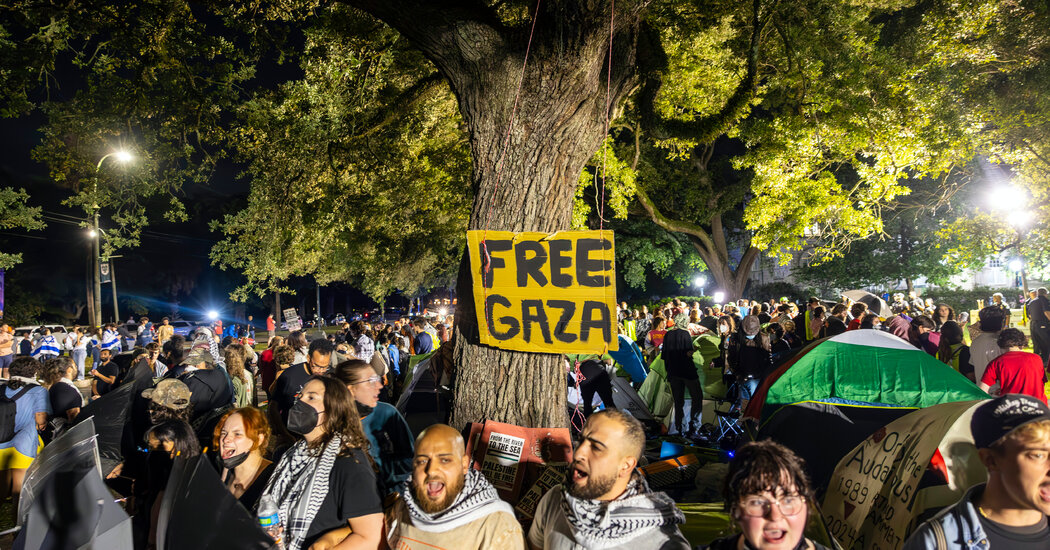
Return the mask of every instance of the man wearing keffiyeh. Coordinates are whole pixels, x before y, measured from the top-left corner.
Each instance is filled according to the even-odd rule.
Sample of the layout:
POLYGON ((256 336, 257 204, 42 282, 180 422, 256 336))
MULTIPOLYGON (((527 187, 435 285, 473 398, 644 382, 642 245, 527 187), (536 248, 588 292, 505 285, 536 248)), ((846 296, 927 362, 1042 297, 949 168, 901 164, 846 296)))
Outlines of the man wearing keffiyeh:
POLYGON ((557 550, 573 550, 581 547, 590 550, 671 550, 688 549, 689 545, 677 526, 684 521, 684 516, 667 494, 653 492, 635 470, 644 446, 644 432, 638 420, 620 410, 607 410, 592 414, 585 425, 564 485, 554 487, 540 500, 528 538, 532 549, 557 550))
POLYGON ((391 547, 399 550, 432 549, 498 549, 515 550, 524 549, 524 536, 510 505, 500 499, 495 489, 480 472, 471 469, 462 436, 454 428, 439 424, 427 428, 416 441, 412 477, 402 485, 402 497, 390 512, 388 542, 391 547))

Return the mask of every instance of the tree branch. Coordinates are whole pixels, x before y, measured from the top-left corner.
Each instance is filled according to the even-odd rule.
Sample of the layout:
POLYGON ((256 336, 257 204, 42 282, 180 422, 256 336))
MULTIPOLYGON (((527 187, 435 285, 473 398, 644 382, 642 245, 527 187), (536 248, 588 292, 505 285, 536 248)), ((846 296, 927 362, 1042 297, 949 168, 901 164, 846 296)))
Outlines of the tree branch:
POLYGON ((681 233, 692 236, 700 240, 710 256, 715 256, 715 247, 709 234, 698 225, 683 221, 670 219, 662 213, 651 199, 643 188, 640 185, 636 190, 636 197, 642 205, 653 222, 659 226, 669 231, 681 233))
POLYGON ((439 74, 434 73, 418 81, 410 87, 403 91, 401 95, 389 103, 394 107, 375 117, 366 124, 364 130, 352 136, 352 140, 365 138, 381 130, 407 113, 419 103, 425 100, 438 90, 445 79, 439 74))

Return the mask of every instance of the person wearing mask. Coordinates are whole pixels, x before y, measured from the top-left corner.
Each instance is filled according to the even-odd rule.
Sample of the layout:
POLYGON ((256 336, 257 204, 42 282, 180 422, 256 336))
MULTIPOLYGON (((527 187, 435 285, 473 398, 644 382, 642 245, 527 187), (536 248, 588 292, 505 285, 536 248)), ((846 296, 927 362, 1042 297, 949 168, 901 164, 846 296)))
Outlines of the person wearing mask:
MULTIPOLYGON (((989 363, 1004 352, 998 345, 998 338, 1001 332, 1006 326, 1009 317, 1004 317, 1000 308, 989 306, 979 310, 979 333, 972 338, 970 346, 971 362, 973 369, 975 383, 980 381, 989 363)), ((993 386, 993 392, 997 394, 998 388, 993 386)))
POLYGON ((42 363, 46 361, 47 359, 61 355, 61 350, 60 345, 56 338, 52 335, 50 329, 43 326, 40 330, 41 335, 30 355, 42 363))
POLYGON ((284 527, 283 541, 287 550, 306 550, 322 538, 332 546, 349 549, 376 549, 380 547, 383 527, 383 511, 371 460, 366 451, 368 442, 363 432, 353 400, 345 385, 333 378, 325 376, 309 377, 288 415, 286 428, 300 439, 281 457, 263 493, 263 498, 273 499, 277 506, 280 519, 284 527))
POLYGON ((1013 394, 1022 394, 1034 397, 1046 404, 1047 398, 1045 393, 1046 373, 1040 357, 1033 353, 1022 351, 1027 344, 1027 339, 1021 331, 1015 328, 1007 328, 1000 333, 997 342, 1003 353, 990 362, 980 378, 978 385, 982 390, 994 394, 991 390, 992 386, 999 385, 998 395, 1013 394))
POLYGON ((809 503, 815 502, 815 494, 804 468, 803 461, 790 449, 772 440, 747 442, 738 449, 730 462, 723 489, 724 506, 741 533, 713 541, 705 550, 770 550, 774 549, 797 550, 827 550, 824 546, 805 538, 804 533, 809 517, 809 503))
POLYGON ((246 510, 254 514, 261 496, 275 468, 275 464, 262 456, 267 451, 270 435, 270 427, 265 414, 259 409, 250 406, 231 410, 224 414, 216 426, 212 443, 218 454, 221 465, 220 476, 227 488, 246 510))
POLYGON ((18 357, 10 365, 10 377, 4 384, 2 390, 8 399, 14 400, 16 407, 14 426, 14 436, 10 441, 0 442, 0 501, 12 497, 12 515, 17 511, 18 501, 26 471, 37 455, 43 443, 38 433, 46 428, 48 417, 51 413, 48 391, 36 381, 41 367, 39 362, 31 357, 18 357))
POLYGON ((103 349, 100 353, 100 363, 92 369, 90 373, 94 378, 92 386, 92 399, 96 399, 107 393, 113 389, 120 371, 119 367, 116 363, 112 361, 112 353, 110 349, 103 349))
POLYGON ((728 348, 730 341, 730 336, 736 331, 736 323, 733 316, 728 315, 723 315, 718 318, 717 326, 717 330, 720 340, 719 346, 720 354, 717 366, 724 371, 728 364, 727 358, 728 354, 728 348))
POLYGON ((168 317, 163 317, 160 324, 157 328, 156 332, 157 336, 157 341, 162 347, 174 334, 174 328, 170 323, 168 317))
POLYGON ((191 393, 192 415, 194 419, 207 414, 216 409, 230 406, 233 401, 233 397, 226 374, 221 370, 216 369, 214 358, 210 352, 202 347, 196 347, 191 350, 182 363, 185 368, 183 373, 177 379, 184 383, 189 389, 191 393))
POLYGON ((685 313, 679 313, 674 320, 676 326, 665 334, 662 355, 664 360, 667 376, 667 382, 670 387, 674 404, 674 425, 678 434, 684 434, 688 437, 694 436, 700 427, 703 395, 696 366, 693 361, 694 345, 692 336, 687 329, 689 319, 685 313), (691 398, 690 419, 688 426, 684 425, 685 390, 688 390, 691 398))
POLYGON ((57 357, 48 360, 44 365, 42 377, 47 388, 52 417, 62 418, 71 421, 75 418, 84 404, 82 394, 73 382, 76 375, 76 366, 70 357, 57 357))
POLYGON ((728 366, 735 376, 738 383, 743 391, 741 397, 749 400, 757 389, 761 380, 772 368, 772 356, 771 345, 768 334, 761 333, 761 324, 756 316, 749 315, 741 322, 741 330, 730 337, 727 356, 728 366))
POLYGON ((962 327, 953 320, 947 320, 941 326, 941 335, 937 354, 937 358, 941 361, 973 380, 973 368, 971 364, 969 347, 964 343, 964 335, 962 327))
POLYGON ((429 353, 435 350, 433 337, 426 331, 426 321, 421 316, 413 321, 413 329, 415 333, 413 344, 413 354, 418 355, 429 353))
POLYGON ((349 389, 361 421, 363 431, 369 442, 369 452, 376 466, 380 496, 385 497, 397 491, 399 485, 407 479, 411 472, 414 451, 412 433, 407 423, 395 407, 378 399, 383 386, 382 378, 377 375, 370 364, 358 359, 344 361, 335 367, 333 375, 349 389))
POLYGON ((864 329, 882 330, 883 326, 881 320, 877 314, 869 311, 870 312, 865 313, 861 319, 859 328, 864 329))
POLYGON ((525 550, 523 531, 510 505, 501 500, 496 490, 480 471, 470 468, 470 456, 466 453, 463 437, 455 429, 443 424, 436 424, 425 429, 416 441, 411 481, 390 513, 387 540, 389 547, 401 550, 431 550, 439 548, 455 548, 461 550, 525 550))
POLYGON ((574 452, 567 481, 549 490, 540 500, 528 536, 531 549, 568 550, 580 548, 601 548, 607 550, 683 550, 691 548, 677 526, 684 522, 684 516, 670 497, 661 492, 651 492, 645 479, 635 470, 644 450, 645 434, 639 421, 622 410, 598 411, 588 419, 583 428, 580 440, 574 452))
POLYGON ((316 339, 310 343, 308 350, 308 359, 306 363, 296 364, 280 372, 270 390, 271 399, 282 419, 287 420, 287 415, 306 382, 313 376, 320 376, 327 373, 331 365, 334 347, 327 339, 316 339))
POLYGON ((1024 395, 1008 394, 983 403, 974 410, 970 424, 974 444, 978 451, 978 458, 988 472, 987 482, 971 487, 958 502, 919 526, 903 545, 903 550, 921 550, 937 548, 948 550, 1032 550, 1050 548, 1050 474, 1050 411, 1045 402, 1024 395))

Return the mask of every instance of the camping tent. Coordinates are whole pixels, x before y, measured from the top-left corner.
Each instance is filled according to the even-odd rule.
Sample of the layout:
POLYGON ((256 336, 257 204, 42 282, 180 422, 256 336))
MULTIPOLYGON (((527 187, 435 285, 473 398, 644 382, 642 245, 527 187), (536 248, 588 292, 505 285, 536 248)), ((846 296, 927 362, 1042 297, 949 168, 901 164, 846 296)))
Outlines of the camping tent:
MULTIPOLYGON (((638 420, 644 423, 657 422, 649 410, 646 404, 634 389, 629 381, 615 375, 611 381, 612 386, 613 404, 615 408, 627 411, 638 420)), ((575 386, 569 384, 567 392, 567 406, 570 411, 575 410, 578 405, 582 413, 583 408, 582 396, 575 386)), ((595 393, 592 400, 592 405, 596 408, 602 403, 599 395, 595 393)))
MULTIPOLYGON (((665 425, 670 426, 673 412, 673 402, 667 380, 666 370, 662 357, 658 356, 649 366, 650 372, 639 390, 638 394, 654 417, 662 421, 665 425)), ((694 338, 694 346, 697 350, 693 355, 693 359, 705 397, 724 397, 727 389, 722 381, 721 368, 710 368, 711 363, 719 354, 720 339, 712 333, 706 333, 694 338)))
POLYGON ((957 501, 968 488, 987 479, 987 473, 977 454, 970 431, 970 421, 975 408, 985 402, 980 400, 939 404, 912 412, 879 429, 842 458, 834 472, 830 486, 840 490, 828 490, 823 509, 829 524, 845 548, 870 548, 875 540, 888 542, 898 548, 915 525, 940 509, 957 501))
POLYGON ((942 403, 986 399, 987 395, 955 370, 892 334, 863 328, 812 343, 765 378, 745 410, 745 416, 760 420, 758 437, 775 439, 793 449, 805 459, 815 486, 826 487, 835 463, 851 449, 879 428, 915 409, 942 403))

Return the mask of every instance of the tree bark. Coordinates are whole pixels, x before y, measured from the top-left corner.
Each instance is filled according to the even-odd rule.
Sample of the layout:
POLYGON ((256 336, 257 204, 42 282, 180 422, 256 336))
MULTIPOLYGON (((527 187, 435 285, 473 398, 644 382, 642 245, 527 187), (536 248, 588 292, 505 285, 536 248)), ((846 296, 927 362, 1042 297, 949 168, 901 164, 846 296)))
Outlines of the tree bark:
MULTIPOLYGON (((610 5, 607 1, 546 2, 537 15, 535 33, 522 79, 530 28, 508 28, 491 9, 476 1, 350 0, 352 4, 376 16, 399 31, 435 63, 457 97, 461 114, 467 126, 473 164, 472 173, 475 195, 468 229, 553 232, 569 229, 575 184, 584 166, 598 148, 606 133, 606 101, 616 110, 637 80, 635 71, 638 30, 643 3, 633 0, 617 2, 614 31, 610 31, 610 5), (606 94, 610 32, 614 32, 611 65, 610 95, 606 94), (514 109, 520 79, 520 96, 514 109)), ((530 427, 566 427, 566 377, 562 355, 514 352, 480 345, 472 292, 473 278, 465 255, 457 285, 458 305, 456 314, 454 361, 457 370, 452 425, 456 427, 489 419, 530 427)))

